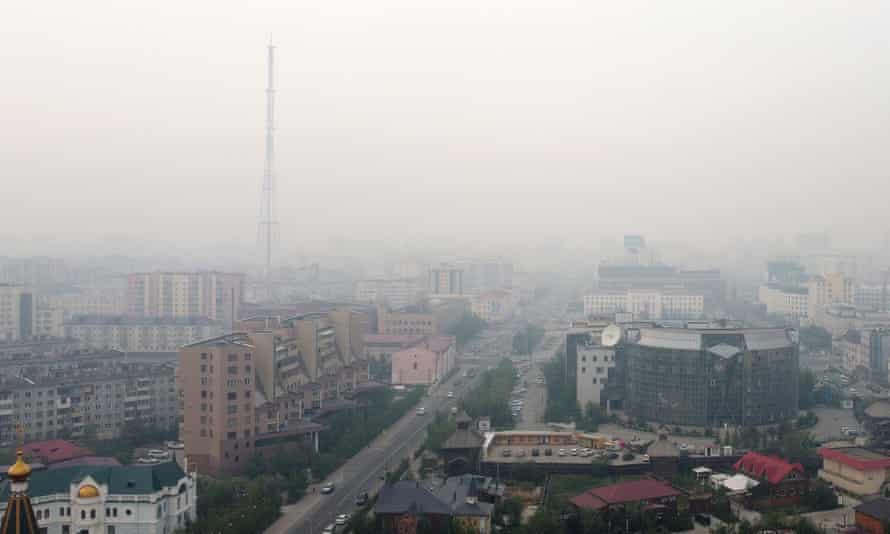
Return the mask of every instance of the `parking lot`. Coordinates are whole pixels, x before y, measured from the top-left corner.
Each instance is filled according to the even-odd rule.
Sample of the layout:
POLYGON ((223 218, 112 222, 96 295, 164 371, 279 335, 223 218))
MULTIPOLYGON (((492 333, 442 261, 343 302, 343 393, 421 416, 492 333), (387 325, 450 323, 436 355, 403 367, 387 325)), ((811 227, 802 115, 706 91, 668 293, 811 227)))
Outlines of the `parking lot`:
POLYGON ((817 424, 809 431, 817 441, 821 442, 850 439, 842 435, 841 428, 845 426, 862 433, 863 429, 855 417, 852 410, 823 407, 818 407, 811 410, 818 418, 817 424))
POLYGON ((537 447, 499 446, 492 445, 488 449, 486 457, 486 461, 496 461, 500 463, 554 463, 577 464, 588 464, 598 459, 593 456, 584 457, 580 455, 581 448, 573 445, 561 446, 563 447, 544 445, 537 447), (532 449, 538 449, 539 456, 532 456, 532 449), (579 451, 579 455, 572 455, 571 452, 572 449, 579 451), (545 455, 548 448, 553 452, 550 456, 545 455), (509 450, 511 455, 507 456, 504 455, 504 450, 509 450), (564 456, 559 455, 560 450, 564 450, 564 456))

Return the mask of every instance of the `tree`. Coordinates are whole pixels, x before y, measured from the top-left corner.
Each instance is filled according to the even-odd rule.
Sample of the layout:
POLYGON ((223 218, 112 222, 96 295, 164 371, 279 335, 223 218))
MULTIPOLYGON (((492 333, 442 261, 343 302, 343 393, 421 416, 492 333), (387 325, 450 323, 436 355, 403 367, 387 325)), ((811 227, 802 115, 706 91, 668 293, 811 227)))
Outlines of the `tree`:
POLYGON ((814 351, 824 351, 831 350, 832 344, 832 335, 825 329, 815 325, 809 325, 800 329, 800 342, 806 349, 814 351))
POLYGON ((803 410, 807 410, 813 407, 814 403, 815 375, 810 369, 804 369, 800 371, 798 386, 799 398, 799 409, 803 410))
POLYGON ((838 507, 838 498, 834 491, 827 484, 820 480, 816 480, 811 487, 810 492, 807 497, 807 504, 817 511, 830 510, 838 507))

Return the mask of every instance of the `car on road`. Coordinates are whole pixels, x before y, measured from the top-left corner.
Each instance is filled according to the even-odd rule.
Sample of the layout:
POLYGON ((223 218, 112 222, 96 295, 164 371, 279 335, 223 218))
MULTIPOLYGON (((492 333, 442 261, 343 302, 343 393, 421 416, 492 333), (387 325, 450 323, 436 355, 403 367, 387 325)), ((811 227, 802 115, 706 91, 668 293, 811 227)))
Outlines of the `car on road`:
POLYGON ((421 416, 425 415, 426 411, 424 407, 417 408, 416 415, 421 416))
POLYGON ((323 494, 332 494, 335 490, 335 485, 333 482, 329 482, 325 484, 321 488, 320 492, 323 494))
POLYGON ((650 460, 650 456, 647 454, 643 454, 642 457, 642 461, 645 462, 649 462, 650 460))
POLYGON ((341 526, 346 525, 350 518, 350 516, 348 513, 344 513, 338 515, 335 520, 335 524, 339 526, 341 526))
POLYGON ((458 413, 458 409, 457 406, 453 406, 450 411, 452 415, 456 415, 458 413))
POLYGON ((454 398, 454 393, 453 391, 449 391, 447 394, 447 398, 451 399, 454 398))
POLYGON ((336 530, 336 525, 332 523, 328 525, 322 530, 322 534, 332 534, 337 531, 336 530))
POLYGON ((569 453, 573 456, 578 456, 579 452, 580 451, 576 448, 572 448, 569 453))
POLYGON ((558 452, 558 456, 562 457, 566 456, 566 450, 564 449, 559 449, 558 452))
POLYGON ((607 454, 606 457, 608 460, 614 460, 619 458, 619 456, 618 454, 614 452, 611 452, 607 454))
POLYGON ((367 503, 369 499, 369 495, 368 492, 360 492, 356 497, 356 501, 355 501, 357 506, 363 506, 367 503))
POLYGON ((504 457, 510 457, 512 454, 511 450, 509 448, 505 448, 504 450, 503 448, 502 455, 504 457))
POLYGON ((184 445, 182 442, 172 441, 168 441, 164 443, 168 449, 179 450, 180 450, 184 449, 184 445))

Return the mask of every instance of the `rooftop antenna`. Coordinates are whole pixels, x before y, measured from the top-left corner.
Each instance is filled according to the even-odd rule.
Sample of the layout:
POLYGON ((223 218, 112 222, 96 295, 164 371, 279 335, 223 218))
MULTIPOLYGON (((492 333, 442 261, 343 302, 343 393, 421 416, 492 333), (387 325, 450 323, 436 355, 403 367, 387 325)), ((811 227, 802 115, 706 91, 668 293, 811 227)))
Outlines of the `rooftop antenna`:
POLYGON ((263 276, 267 289, 271 293, 273 227, 277 227, 273 205, 275 184, 274 169, 274 99, 275 95, 274 82, 274 48, 271 33, 269 38, 267 62, 266 113, 265 160, 259 228, 259 240, 264 246, 264 265, 263 276))

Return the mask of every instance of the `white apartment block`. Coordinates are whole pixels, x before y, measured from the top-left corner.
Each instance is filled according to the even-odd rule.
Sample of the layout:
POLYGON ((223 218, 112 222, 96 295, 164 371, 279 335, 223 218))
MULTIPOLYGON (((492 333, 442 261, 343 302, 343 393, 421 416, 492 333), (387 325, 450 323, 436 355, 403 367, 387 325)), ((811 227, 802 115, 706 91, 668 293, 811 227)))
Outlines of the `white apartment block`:
POLYGON ((610 315, 621 312, 632 313, 635 318, 664 319, 688 319, 700 317, 704 311, 704 297, 700 295, 691 295, 675 293, 655 292, 630 291, 626 292, 603 292, 591 294, 584 296, 584 312, 586 317, 595 316, 610 315))
POLYGON ((417 303, 422 292, 420 284, 414 279, 367 279, 356 281, 354 288, 354 298, 355 302, 385 305, 392 309, 403 308, 417 303))
POLYGON ((60 308, 46 308, 38 307, 35 312, 34 319, 33 335, 36 337, 64 337, 64 311, 60 308))
POLYGON ((80 315, 118 315, 126 313, 127 309, 126 290, 122 288, 111 287, 107 288, 87 288, 72 292, 57 294, 46 294, 38 295, 38 308, 54 308, 63 310, 65 319, 80 315))
POLYGON ((181 346, 221 335, 223 331, 222 323, 201 318, 181 319, 151 318, 132 318, 121 316, 80 316, 66 322, 64 326, 65 337, 80 341, 89 347, 104 350, 117 350, 127 352, 177 352, 181 346))
POLYGON ((610 369, 615 367, 615 349, 592 344, 577 344, 577 351, 576 394, 578 403, 582 410, 590 403, 599 407, 601 403, 601 395, 608 382, 608 373, 610 369))
POLYGON ((767 313, 778 315, 794 320, 807 318, 809 311, 809 295, 807 289, 803 288, 783 288, 775 286, 765 285, 758 288, 758 301, 766 307, 767 313))
POLYGON ((33 306, 31 295, 22 285, 0 284, 0 342, 9 341, 14 341, 29 337, 33 322, 33 306))
POLYGON ((158 272, 130 274, 127 278, 127 313, 137 316, 152 317, 202 317, 222 322, 225 327, 231 327, 240 317, 240 308, 243 301, 244 289, 244 275, 240 273, 227 273, 212 271, 204 272, 158 272))

